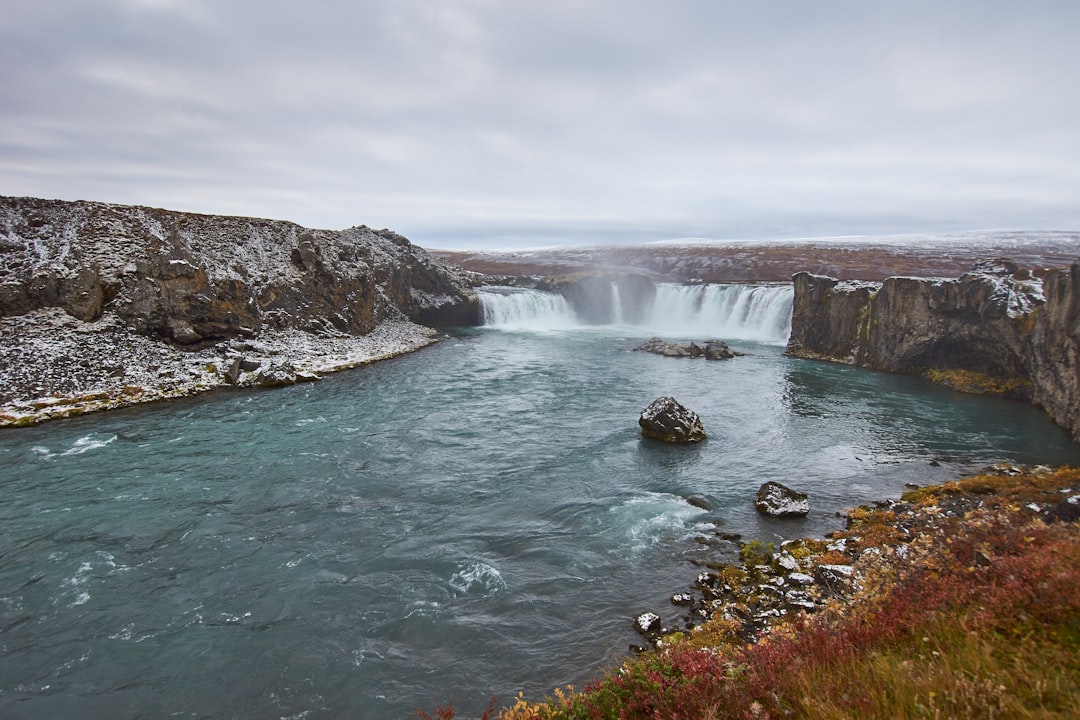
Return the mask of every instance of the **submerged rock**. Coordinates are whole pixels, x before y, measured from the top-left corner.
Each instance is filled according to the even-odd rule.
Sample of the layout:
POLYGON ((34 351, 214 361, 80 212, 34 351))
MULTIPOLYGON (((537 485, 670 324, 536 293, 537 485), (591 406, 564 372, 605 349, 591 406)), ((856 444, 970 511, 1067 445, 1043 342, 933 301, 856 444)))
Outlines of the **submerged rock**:
POLYGON ((688 504, 706 511, 712 511, 714 506, 705 498, 699 495, 691 495, 684 497, 688 504))
POLYGON ((702 441, 707 437, 699 416, 679 403, 673 397, 661 397, 649 405, 640 415, 639 422, 643 436, 671 443, 692 443, 702 441))
POLYGON ((758 490, 755 501, 755 508, 762 513, 774 517, 802 517, 809 513, 810 507, 808 496, 804 493, 794 490, 774 481, 770 481, 762 485, 758 490))

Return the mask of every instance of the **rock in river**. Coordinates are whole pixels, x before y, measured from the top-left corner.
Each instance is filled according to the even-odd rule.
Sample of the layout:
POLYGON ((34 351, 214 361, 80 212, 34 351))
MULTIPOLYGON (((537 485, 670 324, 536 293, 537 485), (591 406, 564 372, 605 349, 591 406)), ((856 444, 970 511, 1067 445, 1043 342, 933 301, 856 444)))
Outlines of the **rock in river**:
POLYGON ((761 486, 756 494, 755 506, 758 511, 764 514, 775 517, 802 517, 809 513, 810 507, 807 495, 776 482, 770 481, 761 486))
POLYGON ((687 357, 691 358, 704 357, 709 360, 716 360, 729 359, 741 354, 734 352, 725 342, 718 340, 712 340, 702 343, 692 342, 677 342, 667 341, 657 337, 652 337, 649 341, 633 349, 669 357, 687 357))
POLYGON ((643 436, 671 443, 693 443, 706 439, 706 434, 699 416, 670 397, 661 397, 649 405, 640 415, 639 422, 643 436))

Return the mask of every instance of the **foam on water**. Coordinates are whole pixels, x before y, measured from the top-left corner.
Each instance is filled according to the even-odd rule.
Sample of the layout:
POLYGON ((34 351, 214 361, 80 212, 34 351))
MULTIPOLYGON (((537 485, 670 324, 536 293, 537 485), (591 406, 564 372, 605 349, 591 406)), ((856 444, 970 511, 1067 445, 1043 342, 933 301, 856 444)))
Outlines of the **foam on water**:
POLYGON ((92 433, 75 440, 69 448, 60 452, 55 452, 46 447, 40 446, 32 446, 31 451, 41 458, 47 460, 57 457, 64 457, 83 454, 109 445, 118 438, 114 433, 107 435, 92 433))
POLYGON ((691 505, 680 497, 668 494, 650 492, 627 498, 610 509, 604 519, 608 533, 624 538, 618 545, 627 549, 633 554, 641 554, 657 544, 666 544, 691 538, 703 528, 693 521, 703 516, 702 510, 691 505))
POLYGON ((450 585, 459 592, 468 594, 475 592, 486 596, 506 589, 506 584, 499 570, 490 564, 476 560, 468 560, 460 568, 450 579, 450 585))

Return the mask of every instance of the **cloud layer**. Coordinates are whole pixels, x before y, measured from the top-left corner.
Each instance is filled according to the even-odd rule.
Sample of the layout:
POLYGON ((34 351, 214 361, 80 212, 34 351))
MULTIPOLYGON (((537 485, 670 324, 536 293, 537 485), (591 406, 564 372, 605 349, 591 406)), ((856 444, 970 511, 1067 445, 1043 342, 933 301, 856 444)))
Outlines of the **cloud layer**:
POLYGON ((1080 43, 1080 4, 1073 2, 925 1, 723 2, 432 0, 290 2, 219 0, 50 0, 12 4, 0 18, 0 193, 145 204, 175 209, 286 218, 309 226, 338 228, 360 223, 392 228, 429 247, 638 241, 677 237, 781 237, 991 228, 1080 229, 1080 43))

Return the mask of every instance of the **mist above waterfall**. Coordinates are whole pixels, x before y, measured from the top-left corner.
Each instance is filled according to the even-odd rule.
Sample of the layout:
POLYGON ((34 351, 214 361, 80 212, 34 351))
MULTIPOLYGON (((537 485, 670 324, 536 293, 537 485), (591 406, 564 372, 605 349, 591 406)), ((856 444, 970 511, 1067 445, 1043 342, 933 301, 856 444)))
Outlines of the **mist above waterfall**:
POLYGON ((568 295, 537 290, 505 287, 488 287, 479 290, 485 326, 508 330, 540 331, 567 330, 592 326, 616 326, 634 329, 642 334, 662 335, 669 338, 730 339, 785 344, 790 333, 793 290, 790 285, 746 285, 724 284, 685 285, 669 283, 656 284, 649 293, 639 288, 627 288, 624 282, 593 277, 587 285, 576 285, 568 295))

